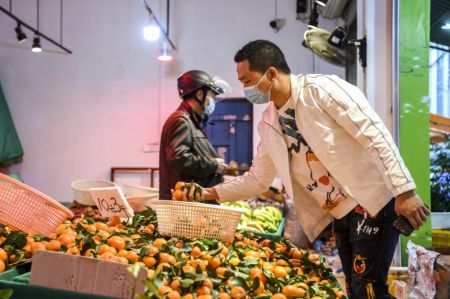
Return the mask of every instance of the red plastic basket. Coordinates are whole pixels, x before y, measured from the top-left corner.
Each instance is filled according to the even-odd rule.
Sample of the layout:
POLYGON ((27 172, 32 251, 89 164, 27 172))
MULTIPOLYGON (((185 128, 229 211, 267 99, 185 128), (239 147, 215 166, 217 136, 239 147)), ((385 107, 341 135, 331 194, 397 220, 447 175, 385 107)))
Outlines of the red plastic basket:
POLYGON ((56 227, 67 219, 73 217, 73 213, 55 200, 26 185, 0 173, 0 223, 12 228, 23 231, 30 234, 40 234, 44 236, 49 236, 56 228, 56 227))

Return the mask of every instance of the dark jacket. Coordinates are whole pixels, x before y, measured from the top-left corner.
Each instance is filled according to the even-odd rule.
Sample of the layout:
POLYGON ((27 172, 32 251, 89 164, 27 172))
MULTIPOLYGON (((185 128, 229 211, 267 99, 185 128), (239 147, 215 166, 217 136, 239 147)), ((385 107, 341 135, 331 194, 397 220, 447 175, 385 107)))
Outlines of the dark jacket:
POLYGON ((206 137, 202 129, 201 122, 201 117, 197 115, 187 102, 183 101, 176 111, 169 116, 164 125, 161 136, 160 147, 160 199, 171 199, 171 189, 173 189, 178 181, 190 182, 193 181, 204 187, 211 187, 221 182, 222 176, 215 173, 218 166, 217 161, 214 159, 219 157, 216 151, 206 137))

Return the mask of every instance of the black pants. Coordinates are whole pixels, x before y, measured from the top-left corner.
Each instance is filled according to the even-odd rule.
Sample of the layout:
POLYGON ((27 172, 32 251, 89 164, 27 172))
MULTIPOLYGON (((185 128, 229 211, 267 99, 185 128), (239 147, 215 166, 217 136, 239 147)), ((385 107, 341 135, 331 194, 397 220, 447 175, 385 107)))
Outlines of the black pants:
POLYGON ((370 299, 375 298, 379 299, 392 298, 389 294, 386 282, 389 270, 398 240, 399 232, 392 226, 396 216, 394 209, 395 200, 391 200, 378 214, 372 217, 366 213, 364 209, 358 206, 343 218, 334 221, 334 230, 339 254, 342 264, 347 284, 347 291, 349 298, 360 299, 370 299))

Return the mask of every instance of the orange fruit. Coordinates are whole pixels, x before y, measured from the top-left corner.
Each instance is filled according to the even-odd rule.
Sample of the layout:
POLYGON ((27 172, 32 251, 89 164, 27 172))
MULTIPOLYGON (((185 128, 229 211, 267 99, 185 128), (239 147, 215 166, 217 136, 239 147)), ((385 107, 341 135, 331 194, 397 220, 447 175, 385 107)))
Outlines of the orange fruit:
POLYGON ((218 268, 221 264, 220 260, 216 257, 211 257, 208 262, 209 265, 214 269, 218 268))
POLYGON ((108 225, 106 223, 100 222, 95 222, 95 224, 94 224, 97 230, 102 231, 106 231, 108 229, 108 225))
POLYGON ((163 287, 159 288, 159 295, 162 296, 166 295, 167 294, 172 291, 173 291, 170 287, 166 286, 161 286, 163 287))
POLYGON ((189 265, 186 265, 182 267, 183 271, 186 272, 194 272, 195 274, 195 268, 193 266, 189 265))
POLYGON ((117 262, 124 264, 128 264, 129 262, 127 258, 123 257, 117 257, 117 262))
POLYGON ((174 200, 181 201, 183 197, 183 191, 179 190, 175 190, 172 195, 172 199, 174 200))
POLYGON ((210 295, 211 293, 211 289, 209 287, 205 286, 200 286, 197 290, 197 295, 210 295))
POLYGON ((99 248, 98 250, 98 254, 100 254, 100 255, 106 252, 109 252, 115 254, 117 253, 117 251, 114 247, 110 247, 110 246, 106 244, 102 244, 99 248))
POLYGON ((165 239, 163 238, 159 238, 155 239, 155 240, 153 244, 153 246, 159 249, 159 248, 167 243, 165 239))
POLYGON ((166 263, 161 263, 157 266, 156 270, 158 271, 162 271, 164 267, 165 268, 170 268, 170 264, 166 263))
POLYGON ((83 226, 85 230, 86 231, 92 233, 97 231, 97 229, 95 225, 93 224, 87 224, 83 226))
POLYGON ((76 240, 74 235, 67 233, 63 234, 58 237, 58 241, 62 244, 61 245, 68 247, 73 246, 76 240))
POLYGON ((115 261, 116 261, 116 257, 113 253, 109 252, 105 252, 100 255, 100 259, 104 260, 115 261))
POLYGON ((265 283, 267 282, 267 280, 263 273, 261 269, 257 268, 252 268, 250 271, 250 277, 251 279, 255 279, 257 277, 259 278, 260 282, 265 283))
POLYGON ((286 276, 287 275, 287 271, 286 271, 285 267, 279 266, 275 266, 274 270, 273 271, 274 276, 278 278, 282 278, 286 276))
POLYGON ((227 273, 228 269, 224 267, 218 267, 216 270, 216 272, 218 276, 222 276, 223 277, 226 271, 227 273))
POLYGON ((296 249, 292 251, 291 257, 294 259, 301 259, 303 256, 303 252, 297 249, 296 249))
POLYGON ((95 256, 95 250, 93 249, 88 249, 87 251, 86 249, 84 256, 90 257, 95 256))
POLYGON ((175 186, 175 190, 181 190, 183 186, 184 188, 186 185, 186 183, 182 182, 177 182, 175 186))
POLYGON ((0 248, 0 260, 4 262, 5 261, 7 260, 7 255, 6 251, 2 248, 0 248))
POLYGON ((167 295, 168 299, 180 299, 181 297, 178 291, 172 290, 174 291, 170 291, 167 295))
MULTIPOLYGON (((185 295, 181 298, 186 299, 194 299, 194 296, 191 294, 189 293, 185 295)), ((198 297, 196 298, 198 299, 198 297)))
POLYGON ((31 245, 31 253, 33 253, 38 250, 46 250, 46 249, 45 245, 41 242, 36 242, 31 245))
POLYGON ((71 247, 65 252, 68 254, 80 255, 80 252, 78 248, 76 247, 71 247))
POLYGON ((254 296, 255 295, 259 295, 264 293, 265 292, 265 288, 264 283, 261 283, 260 281, 259 287, 253 291, 254 296))
POLYGON ((272 298, 273 299, 286 299, 288 298, 284 295, 280 293, 277 293, 273 295, 272 298))
POLYGON ((111 246, 112 247, 116 248, 116 250, 120 250, 125 249, 126 245, 126 244, 123 238, 119 236, 112 236, 107 240, 107 244, 111 246))
POLYGON ((2 260, 0 260, 0 273, 5 271, 5 266, 6 268, 4 261, 2 260))
POLYGON ((138 254, 134 251, 130 250, 130 252, 129 250, 125 256, 125 258, 127 258, 130 263, 136 263, 139 259, 139 258, 138 254))
POLYGON ((228 294, 224 292, 220 292, 219 295, 219 299, 231 299, 231 296, 228 294))
POLYGON ((128 251, 124 249, 118 251, 118 256, 121 257, 125 257, 127 255, 128 251))
POLYGON ((197 299, 213 299, 213 296, 211 295, 200 295, 195 298, 197 299))
POLYGON ((296 286, 288 285, 286 286, 284 286, 282 290, 282 294, 288 297, 302 297, 304 296, 306 292, 304 289, 295 287, 296 286))
POLYGON ((197 257, 201 256, 202 253, 200 248, 197 246, 196 246, 192 248, 191 252, 191 256, 193 257, 197 257))
POLYGON ((246 293, 245 289, 239 286, 235 286, 231 289, 230 294, 233 299, 238 299, 243 297, 247 294, 246 293))
POLYGON ((118 216, 113 216, 109 218, 108 225, 111 226, 115 226, 121 223, 120 217, 118 216))
POLYGON ((52 240, 45 245, 45 246, 47 250, 52 251, 59 251, 61 247, 61 243, 59 241, 55 240, 52 240))
POLYGON ((180 278, 178 277, 176 278, 174 278, 170 284, 170 286, 173 290, 178 291, 180 290, 180 278))

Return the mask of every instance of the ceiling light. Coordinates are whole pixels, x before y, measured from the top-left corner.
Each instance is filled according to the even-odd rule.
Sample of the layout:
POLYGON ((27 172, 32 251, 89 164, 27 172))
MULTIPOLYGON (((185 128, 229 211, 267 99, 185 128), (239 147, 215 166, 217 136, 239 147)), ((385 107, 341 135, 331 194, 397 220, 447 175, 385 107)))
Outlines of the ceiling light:
POLYGON ((25 42, 27 40, 27 36, 26 35, 22 30, 21 24, 19 23, 17 23, 17 25, 15 29, 16 34, 18 42, 21 43, 25 42))
POLYGON ((173 59, 172 55, 171 54, 170 50, 167 46, 167 43, 164 43, 162 48, 161 50, 161 54, 158 58, 159 61, 172 61, 173 59))
POLYGON ((33 39, 32 52, 38 53, 42 51, 40 43, 40 37, 37 35, 35 35, 33 39))
POLYGON ((441 29, 448 30, 450 30, 450 23, 447 23, 441 27, 441 29))
POLYGON ((143 35, 145 40, 150 41, 155 41, 159 40, 161 31, 159 26, 156 23, 153 16, 151 15, 149 20, 147 24, 143 29, 143 35))
POLYGON ((325 7, 327 4, 328 0, 316 0, 315 2, 319 5, 323 7, 325 7))

